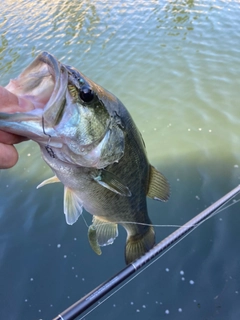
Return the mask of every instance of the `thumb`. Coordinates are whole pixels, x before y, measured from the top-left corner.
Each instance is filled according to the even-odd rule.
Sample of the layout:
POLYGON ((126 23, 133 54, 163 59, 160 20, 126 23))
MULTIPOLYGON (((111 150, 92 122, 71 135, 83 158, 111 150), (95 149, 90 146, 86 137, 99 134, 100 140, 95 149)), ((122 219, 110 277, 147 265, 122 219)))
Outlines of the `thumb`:
POLYGON ((17 151, 15 147, 11 145, 8 145, 0 143, 0 169, 7 169, 12 167, 17 163, 18 159, 18 155, 17 151))

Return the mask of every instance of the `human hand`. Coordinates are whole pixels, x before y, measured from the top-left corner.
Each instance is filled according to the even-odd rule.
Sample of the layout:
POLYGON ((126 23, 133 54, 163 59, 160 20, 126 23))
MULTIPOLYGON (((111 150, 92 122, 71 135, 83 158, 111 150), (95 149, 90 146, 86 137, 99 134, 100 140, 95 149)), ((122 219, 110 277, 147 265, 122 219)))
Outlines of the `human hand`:
MULTIPOLYGON (((26 138, 13 134, 1 131, 0 132, 0 169, 5 169, 10 168, 16 164, 18 160, 18 154, 16 148, 12 145, 26 140, 26 138)), ((25 99, 21 98, 10 92, 6 89, 4 87, 0 87, 0 112, 12 113, 17 112, 24 112, 32 110, 35 107, 30 103, 25 104, 25 99)))

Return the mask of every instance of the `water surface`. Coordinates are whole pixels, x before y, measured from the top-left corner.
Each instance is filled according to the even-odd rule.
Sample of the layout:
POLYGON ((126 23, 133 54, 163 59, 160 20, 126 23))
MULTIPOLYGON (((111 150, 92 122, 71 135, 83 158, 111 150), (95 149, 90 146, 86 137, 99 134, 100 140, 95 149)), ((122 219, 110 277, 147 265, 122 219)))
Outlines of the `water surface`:
MULTIPOLYGON (((238 1, 120 1, 17 1, 5 0, 0 6, 0 83, 5 86, 10 79, 15 77, 42 51, 49 51, 62 61, 77 68, 93 80, 115 94, 128 108, 144 137, 150 161, 167 177, 171 185, 171 200, 167 203, 159 203, 149 200, 149 214, 153 223, 157 225, 181 225, 239 184, 240 172, 239 138, 240 116, 239 104, 240 98, 240 6, 238 1)), ((88 244, 86 223, 81 219, 73 226, 66 225, 63 210, 63 188, 60 184, 52 185, 36 190, 37 185, 52 174, 40 157, 38 146, 31 142, 23 142, 18 148, 20 155, 19 163, 13 169, 0 171, 0 302, 1 318, 10 320, 51 319, 77 300, 124 267, 125 232, 121 227, 119 236, 113 245, 103 248, 103 256, 96 256, 88 244)), ((240 315, 240 264, 239 249, 240 237, 239 228, 240 224, 239 205, 237 201, 197 229, 155 263, 88 315, 85 319, 165 319, 238 319, 240 315)), ((158 242, 176 229, 172 227, 155 227, 158 242)), ((84 212, 87 225, 91 223, 91 216, 84 212)))

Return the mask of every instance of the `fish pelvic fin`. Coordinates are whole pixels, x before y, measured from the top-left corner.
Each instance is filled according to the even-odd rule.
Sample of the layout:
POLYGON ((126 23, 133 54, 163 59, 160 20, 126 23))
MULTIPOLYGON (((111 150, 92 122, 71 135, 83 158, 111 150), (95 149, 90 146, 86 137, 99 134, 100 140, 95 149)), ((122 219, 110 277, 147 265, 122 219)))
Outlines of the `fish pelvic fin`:
POLYGON ((125 258, 126 264, 129 264, 143 255, 153 247, 155 243, 155 233, 153 227, 150 226, 144 234, 139 234, 127 237, 127 241, 125 251, 125 258))
POLYGON ((100 246, 104 246, 112 244, 117 236, 118 236, 118 227, 116 223, 112 223, 95 216, 93 216, 92 225, 89 227, 88 232, 88 236, 89 242, 94 252, 98 254, 99 255, 102 253, 100 247, 100 246))
POLYGON ((170 187, 168 182, 164 175, 159 172, 156 168, 150 165, 149 185, 148 188, 147 196, 155 200, 166 201, 169 199, 170 193, 170 187))
POLYGON ((65 187, 64 190, 64 212, 67 224, 71 225, 75 223, 78 219, 79 217, 82 213, 82 208, 83 206, 81 200, 78 196, 74 191, 67 187, 65 187))
POLYGON ((56 177, 58 176, 54 176, 50 178, 45 180, 37 186, 37 190, 38 189, 44 186, 45 185, 53 183, 60 182, 60 180, 56 177))

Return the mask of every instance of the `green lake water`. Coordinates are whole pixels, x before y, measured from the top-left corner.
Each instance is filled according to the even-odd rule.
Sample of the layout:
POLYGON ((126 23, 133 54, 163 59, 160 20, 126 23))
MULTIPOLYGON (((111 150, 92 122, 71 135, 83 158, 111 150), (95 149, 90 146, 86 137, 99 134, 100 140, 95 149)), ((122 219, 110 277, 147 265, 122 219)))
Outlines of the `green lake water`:
MULTIPOLYGON (((145 140, 149 159, 168 179, 171 185, 171 198, 166 204, 148 200, 149 215, 155 227, 158 242, 175 230, 171 225, 182 225, 240 183, 240 3, 236 1, 142 1, 61 1, 5 0, 0 3, 0 85, 6 85, 11 78, 15 78, 41 51, 48 51, 65 63, 73 66, 116 95, 129 110, 145 140)), ((73 226, 66 225, 63 210, 63 188, 60 184, 52 185, 36 190, 37 185, 53 174, 41 158, 38 146, 30 141, 18 145, 20 160, 14 168, 0 171, 0 319, 17 320, 47 320, 55 317, 69 306, 124 267, 124 250, 126 234, 122 227, 114 244, 103 248, 102 256, 97 256, 88 245, 86 224, 82 218, 73 226)), ((238 196, 219 213, 203 224, 135 278, 89 314, 81 316, 86 320, 105 319, 157 320, 161 319, 230 320, 240 319, 240 208, 238 196)), ((86 223, 91 223, 91 215, 84 211, 86 223)))

